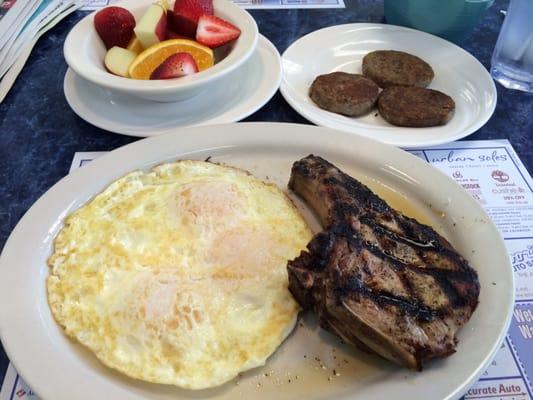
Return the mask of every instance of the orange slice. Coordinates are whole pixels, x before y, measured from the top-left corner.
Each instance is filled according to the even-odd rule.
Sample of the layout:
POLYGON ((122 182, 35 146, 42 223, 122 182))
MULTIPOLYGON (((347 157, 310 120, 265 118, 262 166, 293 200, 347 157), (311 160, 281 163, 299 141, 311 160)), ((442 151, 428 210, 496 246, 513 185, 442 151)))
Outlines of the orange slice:
POLYGON ((187 52, 193 57, 200 71, 204 70, 214 65, 214 58, 213 51, 209 48, 189 39, 172 39, 157 43, 146 49, 137 56, 129 67, 129 74, 131 78, 136 79, 148 80, 152 72, 167 58, 171 55, 180 52, 187 52))

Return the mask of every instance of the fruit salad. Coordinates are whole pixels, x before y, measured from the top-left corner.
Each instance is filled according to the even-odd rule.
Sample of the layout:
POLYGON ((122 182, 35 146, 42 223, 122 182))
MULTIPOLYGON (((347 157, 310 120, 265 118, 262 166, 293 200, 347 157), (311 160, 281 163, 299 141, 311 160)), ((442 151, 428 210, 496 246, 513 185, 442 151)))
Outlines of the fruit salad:
POLYGON ((156 3, 150 4, 137 23, 131 12, 125 8, 114 6, 106 7, 95 14, 94 21, 95 29, 107 50, 104 59, 104 65, 109 72, 122 77, 145 80, 172 79, 190 75, 213 66, 215 61, 213 49, 223 46, 237 39, 241 32, 238 27, 214 15, 212 0, 176 0, 171 10, 167 0, 160 0, 156 3))

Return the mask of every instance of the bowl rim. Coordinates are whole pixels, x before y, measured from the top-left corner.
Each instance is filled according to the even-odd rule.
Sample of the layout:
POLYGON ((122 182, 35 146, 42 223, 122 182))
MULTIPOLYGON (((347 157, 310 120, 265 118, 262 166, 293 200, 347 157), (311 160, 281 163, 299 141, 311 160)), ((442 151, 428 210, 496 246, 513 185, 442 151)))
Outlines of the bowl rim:
MULTIPOLYGON (((220 78, 233 71, 245 62, 255 50, 259 37, 259 33, 256 21, 246 10, 228 0, 213 0, 214 8, 235 14, 244 21, 240 25, 241 35, 228 55, 222 60, 213 66, 203 71, 179 79, 157 80, 136 80, 115 75, 107 71, 103 72, 96 69, 95 65, 83 50, 83 46, 80 46, 81 41, 90 34, 97 35, 93 23, 94 17, 98 10, 91 13, 80 20, 70 31, 65 40, 63 48, 64 57, 68 66, 83 78, 97 85, 124 92, 137 93, 141 94, 150 92, 169 93, 193 89, 220 78)), ((112 5, 132 10, 150 4, 143 0, 123 0, 112 5)))

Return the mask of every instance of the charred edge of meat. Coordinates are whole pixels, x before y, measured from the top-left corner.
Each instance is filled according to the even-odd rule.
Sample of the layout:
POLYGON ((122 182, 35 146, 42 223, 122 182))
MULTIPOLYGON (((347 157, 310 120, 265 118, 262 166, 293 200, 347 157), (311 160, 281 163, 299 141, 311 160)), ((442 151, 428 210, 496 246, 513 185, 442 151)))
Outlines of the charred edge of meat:
POLYGON ((347 194, 363 205, 361 208, 370 210, 384 215, 388 215, 395 211, 388 206, 388 204, 376 195, 365 185, 357 181, 353 178, 341 172, 343 175, 343 181, 336 177, 327 177, 322 180, 325 185, 331 185, 332 187, 341 186, 347 190, 347 194))
POLYGON ((327 170, 328 166, 335 168, 332 164, 321 158, 321 157, 311 154, 301 160, 294 163, 291 169, 291 178, 289 181, 289 187, 293 189, 294 180, 292 179, 296 176, 301 176, 309 178, 315 176, 319 175, 327 170), (305 161, 301 161, 310 158, 318 158, 319 159, 324 161, 324 164, 317 165, 317 169, 315 171, 311 171, 305 161))
POLYGON ((315 307, 319 302, 317 297, 321 294, 318 288, 323 287, 323 279, 324 275, 323 271, 316 271, 314 266, 320 263, 324 254, 329 254, 330 250, 328 248, 327 253, 321 254, 306 251, 302 251, 298 257, 288 262, 287 266, 288 274, 288 288, 293 296, 304 309, 309 309, 320 314, 320 310, 315 307))
POLYGON ((309 243, 307 247, 310 253, 314 255, 313 262, 312 264, 308 264, 309 269, 316 271, 322 271, 326 266, 328 261, 327 256, 329 253, 333 242, 329 232, 321 232, 316 234, 309 243))

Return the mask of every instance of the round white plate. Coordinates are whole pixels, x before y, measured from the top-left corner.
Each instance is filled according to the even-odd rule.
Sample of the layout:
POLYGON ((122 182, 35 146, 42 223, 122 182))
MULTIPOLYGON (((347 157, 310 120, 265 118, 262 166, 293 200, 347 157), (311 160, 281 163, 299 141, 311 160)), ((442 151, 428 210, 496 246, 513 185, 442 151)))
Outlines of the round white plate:
MULTIPOLYGON (((101 157, 64 178, 41 197, 20 221, 8 239, 0 259, 0 335, 6 351, 16 368, 34 391, 44 400, 81 399, 182 399, 186 398, 233 399, 415 399, 426 396, 436 400, 458 398, 482 373, 501 344, 509 324, 513 299, 513 276, 506 249, 495 227, 479 205, 450 178, 416 157, 391 146, 366 138, 324 128, 290 124, 249 123, 176 129, 174 133, 135 142, 101 157), (445 359, 430 362, 422 372, 405 370, 375 356, 369 355, 340 344, 339 340, 320 329, 311 315, 306 313, 295 330, 263 367, 244 373, 241 378, 218 388, 193 392, 170 386, 146 383, 128 378, 101 365, 94 355, 68 339, 52 318, 47 302, 45 284, 48 271, 46 261, 51 252, 52 240, 61 227, 64 218, 120 176, 135 169, 146 169, 165 161, 180 159, 211 159, 247 169, 258 177, 270 180, 285 188, 292 163, 310 153, 321 155, 352 175, 361 179, 385 195, 392 204, 408 211, 416 210, 416 216, 442 232, 478 272, 481 286, 480 305, 468 323, 460 332, 457 353, 445 359)), ((295 199, 313 228, 318 229, 316 221, 300 201, 295 199)))
POLYGON ((483 126, 493 113, 496 105, 497 93, 494 83, 486 69, 471 55, 459 47, 445 40, 423 32, 403 27, 382 24, 356 23, 330 27, 313 32, 294 42, 282 55, 284 74, 280 89, 287 102, 300 114, 315 124, 366 136, 401 147, 415 148, 449 142, 467 136, 483 126), (308 92, 311 84, 318 75, 339 71, 354 73, 362 73, 362 58, 368 53, 375 50, 400 50, 419 56, 431 65, 435 73, 435 77, 429 87, 444 92, 453 98, 456 104, 455 116, 445 126, 422 128, 397 127, 388 123, 378 114, 377 109, 362 117, 351 118, 320 109, 309 97, 308 92))
POLYGON ((256 51, 244 65, 220 81, 213 84, 208 90, 188 100, 174 103, 164 103, 154 102, 126 95, 103 88, 85 80, 68 68, 64 81, 64 90, 67 101, 75 113, 83 119, 100 128, 116 133, 142 137, 158 135, 169 132, 177 127, 194 126, 235 122, 249 116, 266 104, 279 88, 282 72, 279 52, 267 38, 260 36, 256 51))

